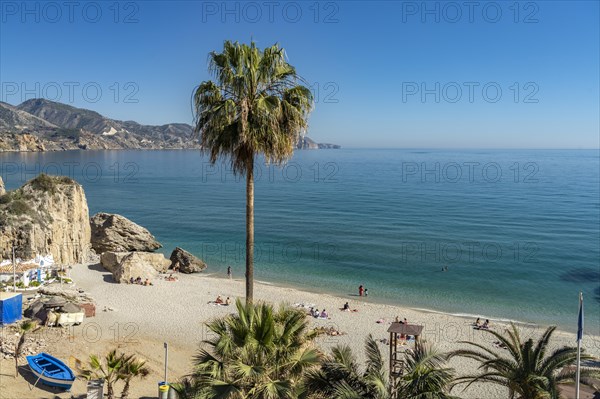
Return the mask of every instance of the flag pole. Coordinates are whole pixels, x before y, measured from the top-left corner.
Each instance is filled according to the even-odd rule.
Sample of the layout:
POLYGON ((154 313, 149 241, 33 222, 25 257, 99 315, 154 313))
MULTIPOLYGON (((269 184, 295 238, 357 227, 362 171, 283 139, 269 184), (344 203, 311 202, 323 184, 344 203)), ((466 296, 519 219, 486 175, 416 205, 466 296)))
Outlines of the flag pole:
POLYGON ((165 384, 168 384, 167 376, 168 364, 168 343, 166 342, 164 342, 165 356, 165 361, 164 376, 164 380, 165 384))
POLYGON ((579 300, 579 310, 578 323, 577 346, 577 358, 576 363, 577 361, 576 376, 576 399, 580 399, 580 363, 581 345, 583 334, 583 325, 584 321, 583 316, 583 295, 580 291, 579 300))

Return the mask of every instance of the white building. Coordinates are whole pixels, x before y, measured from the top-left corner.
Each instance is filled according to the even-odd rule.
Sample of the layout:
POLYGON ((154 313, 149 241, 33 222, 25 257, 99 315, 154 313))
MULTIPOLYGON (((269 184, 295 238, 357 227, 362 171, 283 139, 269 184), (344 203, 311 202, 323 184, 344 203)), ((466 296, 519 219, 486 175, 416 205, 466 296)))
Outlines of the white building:
MULTIPOLYGON (((22 282, 25 287, 29 286, 30 282, 35 281, 42 283, 49 277, 54 261, 52 255, 46 256, 36 256, 36 258, 29 260, 16 259, 15 272, 17 282, 22 282)), ((13 280, 13 264, 11 260, 4 260, 0 262, 0 282, 8 282, 13 280)))

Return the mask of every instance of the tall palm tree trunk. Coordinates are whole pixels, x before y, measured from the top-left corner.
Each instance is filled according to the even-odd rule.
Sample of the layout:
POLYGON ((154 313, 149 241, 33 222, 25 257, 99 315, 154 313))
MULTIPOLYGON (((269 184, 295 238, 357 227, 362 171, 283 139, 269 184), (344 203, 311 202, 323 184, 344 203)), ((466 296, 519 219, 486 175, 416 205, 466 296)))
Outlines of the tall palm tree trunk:
POLYGON ((18 377, 18 369, 19 357, 21 354, 22 348, 25 342, 25 332, 21 332, 21 335, 18 342, 17 342, 15 350, 15 358, 14 356, 15 364, 15 378, 18 377))
POLYGON ((129 397, 130 384, 131 380, 132 379, 128 378, 125 381, 125 385, 123 390, 121 394, 121 399, 128 399, 129 397))
POLYGON ((246 199, 246 303, 250 305, 253 301, 253 288, 254 256, 254 161, 254 157, 252 154, 247 161, 247 169, 246 178, 247 176, 246 199))
POLYGON ((112 383, 113 382, 107 381, 107 399, 114 399, 114 391, 112 383))

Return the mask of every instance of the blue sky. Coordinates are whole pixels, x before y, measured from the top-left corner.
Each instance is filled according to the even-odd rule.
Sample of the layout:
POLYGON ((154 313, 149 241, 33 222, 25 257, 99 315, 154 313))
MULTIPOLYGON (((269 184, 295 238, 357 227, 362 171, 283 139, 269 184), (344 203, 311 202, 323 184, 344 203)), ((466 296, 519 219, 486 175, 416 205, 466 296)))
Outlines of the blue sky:
POLYGON ((600 131, 599 76, 599 3, 546 1, 526 2, 411 2, 308 1, 206 2, 197 1, 79 2, 70 9, 64 2, 1 2, 0 51, 0 100, 15 104, 33 97, 44 97, 97 111, 109 117, 153 124, 191 121, 190 96, 194 86, 210 77, 207 72, 207 53, 221 49, 225 39, 249 42, 252 38, 262 47, 278 42, 286 49, 290 61, 313 88, 318 102, 310 120, 309 136, 320 142, 333 142, 348 147, 507 148, 598 148, 600 131))

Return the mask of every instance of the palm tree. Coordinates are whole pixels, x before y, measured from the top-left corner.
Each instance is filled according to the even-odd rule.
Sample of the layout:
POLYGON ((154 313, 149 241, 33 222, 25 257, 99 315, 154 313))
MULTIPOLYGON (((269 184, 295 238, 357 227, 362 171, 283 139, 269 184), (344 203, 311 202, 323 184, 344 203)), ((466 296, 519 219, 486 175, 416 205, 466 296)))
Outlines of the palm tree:
POLYGON ((177 394, 178 399, 195 399, 198 397, 197 394, 198 389, 193 379, 189 377, 185 377, 178 382, 170 384, 170 386, 177 394))
MULTIPOLYGON (((500 347, 505 349, 507 353, 500 353, 482 345, 470 342, 463 342, 474 348, 454 351, 450 356, 460 356, 470 358, 480 362, 481 374, 465 376, 455 379, 456 384, 468 383, 465 390, 472 384, 478 382, 487 382, 497 384, 508 388, 510 399, 557 399, 562 398, 558 387, 563 384, 574 384, 576 379, 575 371, 571 366, 575 364, 577 355, 577 349, 572 347, 560 347, 547 356, 548 346, 556 327, 549 327, 535 344, 531 338, 523 343, 515 325, 513 323, 510 329, 506 329, 506 336, 490 330, 483 330, 495 337, 498 341, 500 347)), ((589 384, 586 379, 600 377, 600 370, 583 367, 581 371, 582 383, 589 384)), ((581 354, 581 360, 595 360, 592 356, 581 354)))
POLYGON ((236 300, 237 313, 210 322, 206 325, 215 338, 206 340, 194 360, 195 368, 188 385, 193 388, 193 392, 199 398, 239 398, 250 399, 297 398, 301 393, 304 374, 307 370, 318 365, 320 358, 318 351, 312 347, 311 342, 317 334, 309 330, 304 312, 284 307, 276 311, 269 304, 244 304, 236 300))
POLYGON ((210 154, 210 161, 214 164, 219 157, 229 158, 234 174, 246 175, 246 302, 251 303, 253 299, 254 213, 254 163, 256 156, 263 155, 267 162, 280 165, 290 158, 300 135, 307 127, 307 119, 313 104, 313 97, 309 89, 302 85, 294 67, 287 63, 284 50, 276 44, 261 51, 253 42, 249 45, 225 41, 222 53, 211 52, 209 56, 209 69, 216 81, 203 81, 194 92, 195 134, 199 137, 203 150, 210 154))
POLYGON ((146 360, 138 360, 133 354, 128 356, 123 356, 122 365, 119 370, 119 379, 122 379, 125 383, 124 387, 121 394, 121 399, 128 399, 129 395, 130 385, 132 379, 136 378, 140 378, 142 379, 149 375, 150 371, 146 366, 146 360))
POLYGON ((114 399, 114 384, 122 378, 121 369, 124 363, 124 355, 116 353, 116 350, 112 350, 102 359, 96 355, 90 355, 88 367, 80 370, 80 376, 85 379, 89 380, 98 379, 102 379, 106 382, 107 388, 107 399, 114 399))
POLYGON ((38 322, 28 320, 23 322, 19 324, 18 329, 19 339, 16 343, 14 352, 15 366, 15 378, 18 377, 18 364, 25 341, 28 334, 36 331, 42 328, 36 323, 38 322))
POLYGON ((305 386, 307 391, 311 392, 310 398, 356 399, 360 398, 373 399, 388 399, 393 397, 403 399, 447 399, 454 398, 448 394, 454 371, 444 367, 445 357, 424 344, 417 343, 414 351, 407 351, 405 361, 405 371, 390 392, 386 366, 376 341, 369 335, 365 342, 366 365, 363 370, 359 367, 351 350, 348 346, 340 346, 332 348, 332 355, 323 362, 319 370, 309 371, 305 386))
POLYGON ((366 367, 361 369, 350 347, 345 345, 333 347, 331 354, 321 364, 320 369, 308 371, 305 388, 311 398, 333 398, 338 399, 345 398, 386 399, 390 397, 388 390, 388 379, 384 360, 375 340, 370 334, 365 341, 366 367))
POLYGON ((405 372, 399 379, 395 388, 397 398, 416 399, 451 399, 456 397, 450 395, 449 392, 454 376, 454 370, 445 366, 447 359, 446 355, 441 354, 435 350, 432 346, 425 343, 416 343, 414 350, 407 351, 407 355, 405 358, 405 372))

